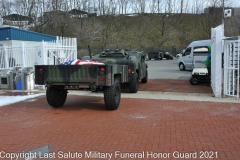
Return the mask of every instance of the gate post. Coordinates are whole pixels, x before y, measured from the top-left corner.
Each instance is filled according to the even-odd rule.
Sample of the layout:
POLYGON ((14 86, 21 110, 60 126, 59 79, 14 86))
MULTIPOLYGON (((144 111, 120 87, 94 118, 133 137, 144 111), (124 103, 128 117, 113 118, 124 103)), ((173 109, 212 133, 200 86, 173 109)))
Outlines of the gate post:
POLYGON ((212 30, 212 45, 211 62, 211 86, 214 93, 215 97, 222 97, 222 27, 221 25, 213 29, 212 30))

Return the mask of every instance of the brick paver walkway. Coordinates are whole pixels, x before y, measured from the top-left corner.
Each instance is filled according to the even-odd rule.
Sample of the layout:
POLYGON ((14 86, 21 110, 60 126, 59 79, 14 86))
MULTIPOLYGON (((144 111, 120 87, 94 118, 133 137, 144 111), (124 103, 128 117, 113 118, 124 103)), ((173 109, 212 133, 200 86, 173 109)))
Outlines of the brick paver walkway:
MULTIPOLYGON (((127 158, 130 159, 192 159, 200 159, 200 155, 208 157, 211 156, 214 158, 202 158, 205 159, 240 160, 240 104, 203 102, 183 101, 157 100, 147 100, 124 98, 121 99, 121 103, 118 110, 112 111, 106 111, 102 97, 85 97, 72 95, 67 98, 65 106, 58 109, 54 109, 49 106, 46 101, 45 96, 6 106, 0 108, 0 149, 6 153, 16 153, 48 145, 50 146, 50 150, 55 157, 50 159, 62 159, 63 153, 68 157, 71 153, 73 157, 77 151, 82 157, 78 159, 95 159, 87 157, 90 151, 97 151, 102 153, 102 155, 112 154, 111 160, 118 159, 126 159, 127 153, 135 154, 135 158, 127 158), (177 158, 178 156, 184 157, 186 158, 177 158)), ((72 157, 67 159, 77 159, 72 157)), ((98 159, 108 159, 102 157, 98 159)))
POLYGON ((208 87, 206 83, 200 83, 197 85, 191 85, 189 81, 190 80, 182 80, 164 79, 150 79, 146 84, 140 83, 139 88, 139 90, 144 91, 154 91, 171 92, 190 93, 202 93, 211 94, 213 93, 211 88, 209 85, 208 87))

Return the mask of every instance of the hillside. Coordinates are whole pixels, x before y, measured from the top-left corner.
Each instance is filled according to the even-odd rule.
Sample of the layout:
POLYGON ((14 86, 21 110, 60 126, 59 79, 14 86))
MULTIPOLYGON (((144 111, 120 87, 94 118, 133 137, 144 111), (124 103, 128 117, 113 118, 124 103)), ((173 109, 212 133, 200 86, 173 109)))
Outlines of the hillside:
MULTIPOLYGON (((105 48, 110 48, 114 47, 130 49, 134 49, 138 48, 145 51, 164 49, 170 52, 175 52, 176 47, 176 53, 186 47, 191 41, 203 39, 210 39, 211 35, 211 29, 221 24, 222 21, 220 13, 214 14, 162 14, 148 14, 116 15, 95 16, 86 18, 70 18, 66 15, 56 15, 46 23, 32 28, 32 30, 54 35, 66 37, 77 37, 78 45, 79 50, 87 48, 87 44, 91 46, 93 52, 97 52, 102 50, 105 48)), ((238 23, 233 25, 232 20, 225 24, 226 28, 230 28, 234 30, 234 34, 240 34, 240 31, 238 23)), ((238 18, 237 16, 232 18, 238 18)))

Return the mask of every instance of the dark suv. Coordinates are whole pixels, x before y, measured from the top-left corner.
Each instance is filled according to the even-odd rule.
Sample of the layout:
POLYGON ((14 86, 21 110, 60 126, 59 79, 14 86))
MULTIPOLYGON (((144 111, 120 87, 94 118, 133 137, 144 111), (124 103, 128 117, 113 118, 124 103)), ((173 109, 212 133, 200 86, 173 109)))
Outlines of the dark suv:
POLYGON ((172 61, 173 57, 169 52, 165 52, 162 54, 162 58, 166 58, 167 60, 171 59, 172 61))
POLYGON ((163 51, 158 51, 160 52, 149 52, 148 55, 149 60, 153 59, 158 60, 162 60, 163 56, 164 51, 163 53, 163 51))

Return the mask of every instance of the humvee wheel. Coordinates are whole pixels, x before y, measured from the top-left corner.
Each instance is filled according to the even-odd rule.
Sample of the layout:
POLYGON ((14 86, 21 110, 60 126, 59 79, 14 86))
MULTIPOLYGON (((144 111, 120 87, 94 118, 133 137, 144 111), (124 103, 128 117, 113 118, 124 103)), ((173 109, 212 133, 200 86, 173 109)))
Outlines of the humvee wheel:
POLYGON ((139 74, 135 73, 133 81, 132 80, 129 84, 129 92, 132 93, 137 93, 139 84, 138 79, 138 75, 139 74))
POLYGON ((48 104, 53 107, 56 108, 63 106, 66 100, 67 94, 67 90, 51 87, 47 89, 46 94, 48 104))
POLYGON ((148 79, 148 72, 146 68, 146 73, 145 77, 140 81, 143 83, 147 83, 148 79))
POLYGON ((190 78, 190 82, 192 85, 196 85, 198 82, 197 78, 193 77, 190 78))
POLYGON ((104 99, 105 105, 108 110, 116 110, 118 107, 120 103, 121 95, 121 89, 120 84, 118 80, 115 80, 113 85, 108 87, 105 87, 104 92, 104 99))

